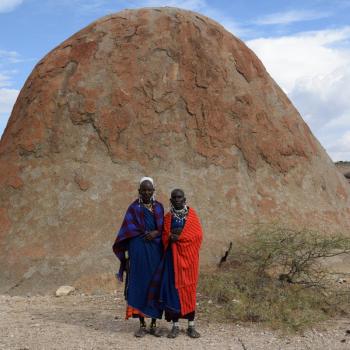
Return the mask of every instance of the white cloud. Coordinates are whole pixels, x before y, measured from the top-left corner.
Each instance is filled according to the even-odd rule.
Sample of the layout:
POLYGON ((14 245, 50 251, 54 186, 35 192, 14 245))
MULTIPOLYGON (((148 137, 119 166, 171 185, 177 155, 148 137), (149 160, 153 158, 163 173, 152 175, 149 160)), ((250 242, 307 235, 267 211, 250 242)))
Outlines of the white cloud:
POLYGON ((7 87, 11 85, 10 78, 9 76, 5 74, 0 72, 0 88, 7 87))
POLYGON ((20 90, 14 89, 0 88, 0 138, 6 126, 7 122, 12 110, 14 104, 17 98, 19 91, 20 90))
POLYGON ((21 61, 19 57, 19 54, 15 51, 0 50, 0 59, 4 60, 7 62, 12 63, 16 63, 21 61))
POLYGON ((19 92, 19 90, 15 89, 0 88, 0 114, 10 114, 19 92))
POLYGON ((343 134, 341 138, 330 143, 329 148, 333 155, 333 160, 337 161, 342 160, 350 160, 350 131, 348 131, 343 134))
POLYGON ((112 12, 108 8, 111 4, 115 6, 115 9, 119 7, 118 1, 113 2, 109 0, 50 0, 46 0, 44 5, 49 14, 53 11, 58 12, 66 11, 70 11, 73 13, 79 14, 79 16, 86 15, 93 15, 95 18, 106 14, 106 12, 112 12))
POLYGON ((350 128, 350 50, 348 43, 350 36, 350 26, 345 28, 302 33, 276 38, 264 38, 247 41, 248 46, 253 49, 263 62, 271 75, 287 93, 300 112, 304 119, 334 160, 339 160, 340 156, 345 157, 340 160, 350 160, 350 151, 342 140, 349 140, 344 135, 350 128))
POLYGON ((199 11, 208 7, 208 5, 205 0, 179 0, 181 1, 171 0, 168 1, 164 0, 145 0, 143 1, 136 1, 140 6, 149 7, 165 7, 163 6, 181 8, 195 11, 199 11))
POLYGON ((13 51, 0 50, 0 88, 8 87, 13 85, 12 78, 13 75, 17 73, 16 69, 11 69, 13 67, 12 64, 15 63, 21 62, 20 56, 17 52, 13 51), (5 69, 7 68, 11 68, 9 69, 5 69))
POLYGON ((23 3, 24 0, 0 0, 0 13, 5 12, 9 12, 13 11, 16 7, 23 3))
MULTIPOLYGON (((78 0, 74 0, 76 3, 77 7, 79 10, 79 12, 92 13, 96 13, 96 11, 102 10, 104 6, 106 6, 109 1, 105 0, 94 0, 90 1, 78 0)), ((72 4, 72 0, 68 1, 72 4)))
POLYGON ((307 21, 319 19, 331 16, 331 14, 327 12, 305 11, 298 10, 289 11, 274 13, 264 16, 254 21, 255 24, 262 25, 288 24, 296 22, 307 21))
POLYGON ((14 68, 14 64, 24 61, 20 57, 20 56, 17 52, 13 51, 0 50, 0 136, 1 136, 6 125, 14 104, 20 90, 13 88, 14 84, 13 77, 18 71, 14 68))
POLYGON ((248 41, 247 44, 260 57, 270 73, 288 93, 294 88, 296 82, 301 79, 316 77, 326 75, 343 66, 349 64, 350 49, 334 48, 332 45, 338 44, 350 38, 350 27, 346 27, 341 29, 301 33, 291 36, 286 36, 275 38, 261 38, 248 41))
POLYGON ((333 129, 346 127, 350 128, 350 66, 343 66, 327 74, 317 76, 310 78, 299 79, 290 93, 290 96, 295 103, 301 107, 301 113, 305 112, 307 121, 311 123, 316 130, 327 127, 333 129))

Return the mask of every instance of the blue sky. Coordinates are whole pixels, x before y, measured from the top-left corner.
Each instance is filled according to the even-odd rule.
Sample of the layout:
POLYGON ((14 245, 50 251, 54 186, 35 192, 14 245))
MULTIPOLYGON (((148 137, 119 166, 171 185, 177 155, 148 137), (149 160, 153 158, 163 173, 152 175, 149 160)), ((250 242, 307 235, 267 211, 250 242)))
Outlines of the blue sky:
POLYGON ((148 0, 116 1, 104 0, 0 0, 0 136, 4 129, 19 91, 36 63, 47 53, 65 39, 101 16, 128 8, 163 6, 171 6, 194 10, 214 19, 243 40, 252 48, 262 61, 271 75, 280 85, 296 106, 311 129, 333 160, 350 160, 350 0, 301 0, 231 1, 186 0, 178 1, 148 0))

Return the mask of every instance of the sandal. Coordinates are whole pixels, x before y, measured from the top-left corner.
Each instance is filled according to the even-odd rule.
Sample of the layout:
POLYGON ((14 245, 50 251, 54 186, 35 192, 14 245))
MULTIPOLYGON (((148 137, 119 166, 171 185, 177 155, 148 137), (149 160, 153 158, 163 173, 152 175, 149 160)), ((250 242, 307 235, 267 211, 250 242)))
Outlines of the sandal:
POLYGON ((143 337, 148 333, 146 327, 147 326, 140 326, 138 330, 136 332, 135 330, 134 336, 139 338, 143 337))
POLYGON ((169 333, 168 332, 167 338, 175 338, 179 335, 180 331, 180 328, 177 326, 173 326, 169 333))
POLYGON ((189 326, 187 330, 187 335, 192 338, 199 338, 201 336, 199 332, 197 332, 194 326, 189 326))
POLYGON ((155 326, 153 326, 151 325, 149 332, 150 334, 155 336, 156 337, 161 337, 162 335, 161 329, 159 327, 155 326))

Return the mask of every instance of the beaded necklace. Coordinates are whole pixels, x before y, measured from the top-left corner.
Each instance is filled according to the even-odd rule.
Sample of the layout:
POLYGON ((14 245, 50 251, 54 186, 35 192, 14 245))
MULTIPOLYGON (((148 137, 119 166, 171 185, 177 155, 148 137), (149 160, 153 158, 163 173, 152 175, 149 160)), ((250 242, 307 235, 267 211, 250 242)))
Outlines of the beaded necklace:
POLYGON ((143 206, 144 207, 153 213, 154 209, 153 206, 154 202, 152 198, 150 202, 150 203, 147 204, 143 202, 141 197, 139 197, 139 205, 143 206))
POLYGON ((188 206, 185 205, 184 208, 178 210, 174 208, 172 204, 171 205, 170 211, 174 218, 175 218, 181 221, 185 220, 187 217, 189 209, 188 206))

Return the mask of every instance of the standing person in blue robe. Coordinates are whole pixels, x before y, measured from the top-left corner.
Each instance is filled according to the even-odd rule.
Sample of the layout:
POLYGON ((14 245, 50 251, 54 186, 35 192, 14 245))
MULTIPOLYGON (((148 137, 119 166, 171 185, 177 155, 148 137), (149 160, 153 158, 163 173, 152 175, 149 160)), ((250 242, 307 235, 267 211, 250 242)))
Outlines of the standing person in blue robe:
POLYGON ((162 258, 162 242, 161 238, 162 234, 164 217, 164 209, 162 204, 154 199, 154 186, 153 179, 148 177, 141 178, 139 189, 139 198, 132 203, 127 210, 124 219, 113 246, 113 250, 120 261, 120 267, 117 277, 119 281, 123 282, 124 271, 126 274, 125 297, 127 302, 126 319, 133 317, 139 318, 140 324, 139 328, 135 333, 135 337, 143 337, 148 333, 146 326, 145 317, 152 318, 149 333, 158 337, 162 335, 156 324, 156 318, 160 319, 162 315, 161 309, 154 306, 149 305, 147 298, 149 287, 153 276, 162 258))

